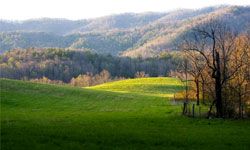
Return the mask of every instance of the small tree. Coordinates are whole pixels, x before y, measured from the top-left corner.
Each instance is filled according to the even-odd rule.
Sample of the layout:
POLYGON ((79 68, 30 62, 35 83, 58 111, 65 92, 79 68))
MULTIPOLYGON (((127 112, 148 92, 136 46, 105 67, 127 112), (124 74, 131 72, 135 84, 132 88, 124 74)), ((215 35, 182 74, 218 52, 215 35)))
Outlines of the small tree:
POLYGON ((135 78, 141 78, 148 77, 148 75, 143 71, 139 71, 135 73, 135 78))

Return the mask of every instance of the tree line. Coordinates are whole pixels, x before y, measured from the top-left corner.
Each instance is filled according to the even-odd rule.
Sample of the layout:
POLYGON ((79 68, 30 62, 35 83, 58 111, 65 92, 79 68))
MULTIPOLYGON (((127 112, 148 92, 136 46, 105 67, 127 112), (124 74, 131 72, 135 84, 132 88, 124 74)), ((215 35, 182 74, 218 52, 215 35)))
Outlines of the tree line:
POLYGON ((172 70, 174 70, 181 60, 178 53, 167 53, 163 54, 159 57, 155 58, 141 59, 143 58, 133 58, 117 57, 109 55, 103 55, 94 53, 87 51, 82 51, 53 48, 42 49, 34 48, 28 49, 18 49, 6 52, 0 56, 0 66, 1 72, 0 77, 4 78, 19 79, 24 79, 28 80, 33 79, 40 79, 44 77, 48 78, 50 80, 57 80, 61 81, 65 83, 69 83, 72 79, 76 80, 80 75, 84 76, 94 76, 101 73, 104 69, 109 73, 110 79, 121 78, 133 78, 136 76, 142 76, 143 74, 154 77, 159 76, 165 76, 172 70))

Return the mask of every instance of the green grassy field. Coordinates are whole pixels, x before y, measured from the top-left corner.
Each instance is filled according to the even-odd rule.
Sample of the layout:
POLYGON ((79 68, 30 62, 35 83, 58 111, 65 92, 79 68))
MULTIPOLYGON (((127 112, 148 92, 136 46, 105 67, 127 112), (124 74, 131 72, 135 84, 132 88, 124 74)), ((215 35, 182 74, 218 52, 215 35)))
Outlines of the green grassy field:
POLYGON ((1 149, 42 149, 102 149, 233 149, 246 150, 250 149, 250 120, 224 120, 216 119, 210 120, 198 118, 190 118, 181 116, 181 106, 173 105, 169 100, 173 93, 182 89, 181 83, 177 80, 172 78, 146 78, 144 79, 134 79, 114 82, 88 88, 75 88, 67 86, 59 86, 43 84, 38 84, 20 81, 1 79, 1 149))

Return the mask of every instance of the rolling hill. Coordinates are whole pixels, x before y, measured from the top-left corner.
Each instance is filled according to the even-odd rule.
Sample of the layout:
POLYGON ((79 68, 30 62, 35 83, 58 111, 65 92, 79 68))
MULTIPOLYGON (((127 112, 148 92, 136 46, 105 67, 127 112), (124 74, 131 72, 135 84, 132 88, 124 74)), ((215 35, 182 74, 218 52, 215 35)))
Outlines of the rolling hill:
POLYGON ((88 149, 144 149, 144 148, 157 149, 233 149, 247 150, 250 146, 249 139, 250 124, 249 120, 221 120, 193 119, 181 116, 181 106, 171 104, 168 97, 165 96, 167 90, 169 94, 179 89, 179 80, 171 78, 142 78, 144 79, 127 80, 115 82, 89 88, 75 88, 68 86, 60 86, 44 84, 39 84, 14 80, 0 79, 1 91, 1 149, 88 149), (141 93, 141 88, 145 90, 141 93))
POLYGON ((185 9, 161 13, 151 12, 138 14, 132 13, 128 13, 103 17, 92 19, 74 21, 62 19, 51 19, 47 18, 35 20, 30 20, 18 22, 12 21, 0 21, 0 52, 3 53, 4 51, 16 48, 24 48, 35 47, 39 48, 50 47, 56 47, 72 49, 88 49, 97 53, 133 57, 154 57, 165 51, 171 51, 176 49, 176 45, 181 39, 181 37, 193 27, 198 26, 202 23, 208 23, 212 17, 214 20, 221 19, 227 24, 237 27, 237 31, 246 33, 249 32, 250 19, 250 6, 218 6, 194 10, 185 9))

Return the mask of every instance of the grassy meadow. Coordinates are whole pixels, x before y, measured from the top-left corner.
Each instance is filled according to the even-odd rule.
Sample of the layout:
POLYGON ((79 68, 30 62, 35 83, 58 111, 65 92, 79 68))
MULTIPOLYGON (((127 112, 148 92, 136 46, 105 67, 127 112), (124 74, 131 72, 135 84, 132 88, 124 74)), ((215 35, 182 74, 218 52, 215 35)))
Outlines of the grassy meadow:
POLYGON ((77 88, 68 86, 64 86, 41 84, 5 79, 1 79, 1 148, 2 150, 21 149, 25 150, 32 149, 48 150, 67 149, 141 149, 217 149, 246 150, 250 149, 250 120, 231 120, 192 118, 181 116, 181 106, 173 104, 169 101, 173 94, 183 89, 181 82, 173 78, 161 78, 148 78, 134 79, 112 82, 88 88, 77 88))

